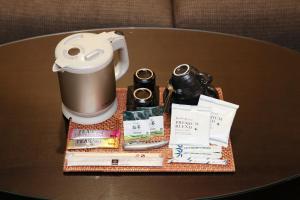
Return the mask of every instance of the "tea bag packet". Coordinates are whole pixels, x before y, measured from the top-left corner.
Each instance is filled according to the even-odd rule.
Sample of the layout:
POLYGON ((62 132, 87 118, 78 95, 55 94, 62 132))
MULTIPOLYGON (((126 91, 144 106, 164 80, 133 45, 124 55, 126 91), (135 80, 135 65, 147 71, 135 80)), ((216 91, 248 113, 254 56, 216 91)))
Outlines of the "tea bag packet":
POLYGON ((119 137, 120 133, 120 131, 118 130, 102 130, 84 129, 72 129, 70 133, 70 139, 78 139, 95 138, 112 138, 119 137))
POLYGON ((200 158, 190 157, 188 158, 173 158, 168 160, 168 163, 182 163, 197 164, 201 164, 218 165, 225 165, 227 164, 227 160, 226 159, 222 159, 206 158, 200 158))
POLYGON ((118 148, 119 144, 120 135, 120 131, 118 130, 106 130, 78 129, 72 129, 69 134, 69 139, 67 143, 67 149, 80 149, 101 148, 118 148))
POLYGON ((230 131, 236 112, 236 111, 239 107, 240 106, 229 102, 228 102, 210 97, 203 95, 201 95, 199 99, 198 106, 206 106, 211 107, 212 111, 211 116, 210 139, 210 143, 226 147, 228 146, 228 142, 230 131))
POLYGON ((116 137, 112 138, 92 138, 78 139, 74 139, 68 140, 67 145, 67 149, 82 149, 101 148, 118 148, 119 144, 119 137, 116 137))
POLYGON ((187 163, 208 164, 212 164, 225 165, 227 164, 227 160, 223 159, 222 152, 222 147, 218 146, 214 146, 212 145, 207 147, 199 146, 176 145, 175 145, 173 147, 173 154, 172 158, 167 162, 172 163, 187 163))
POLYGON ((173 150, 173 157, 177 158, 182 157, 191 157, 189 156, 198 157, 217 158, 221 158, 222 156, 222 148, 219 146, 206 146, 208 147, 200 146, 196 146, 178 145, 174 145, 173 150))
POLYGON ((183 145, 178 145, 174 148, 173 149, 173 158, 187 158, 191 157, 196 158, 211 158, 218 159, 222 157, 222 150, 218 151, 210 147, 198 147, 198 149, 190 149, 182 148, 183 145))
POLYGON ((159 106, 155 107, 138 107, 135 109, 139 110, 144 111, 144 112, 146 116, 149 120, 149 124, 150 132, 151 136, 163 136, 164 134, 164 125, 163 112, 163 108, 159 106))
POLYGON ((148 117, 145 115, 144 111, 125 111, 123 114, 124 137, 124 142, 127 143, 144 142, 150 140, 150 130, 148 117))
POLYGON ((210 124, 210 117, 211 109, 207 107, 202 107, 176 104, 172 104, 171 127, 171 132, 169 146, 171 148, 178 144, 189 145, 205 146, 209 146, 210 124))

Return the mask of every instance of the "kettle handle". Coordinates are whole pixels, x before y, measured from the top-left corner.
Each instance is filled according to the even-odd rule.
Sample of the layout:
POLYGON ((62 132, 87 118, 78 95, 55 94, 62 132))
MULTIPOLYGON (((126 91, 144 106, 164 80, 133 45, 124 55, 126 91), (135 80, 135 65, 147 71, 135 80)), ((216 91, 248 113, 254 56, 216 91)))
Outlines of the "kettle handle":
POLYGON ((111 42, 114 51, 115 51, 119 50, 120 54, 120 59, 118 62, 115 67, 115 76, 116 80, 120 79, 127 71, 129 66, 129 60, 127 47, 126 43, 125 38, 123 35, 119 34, 116 32, 114 32, 114 36, 111 42))

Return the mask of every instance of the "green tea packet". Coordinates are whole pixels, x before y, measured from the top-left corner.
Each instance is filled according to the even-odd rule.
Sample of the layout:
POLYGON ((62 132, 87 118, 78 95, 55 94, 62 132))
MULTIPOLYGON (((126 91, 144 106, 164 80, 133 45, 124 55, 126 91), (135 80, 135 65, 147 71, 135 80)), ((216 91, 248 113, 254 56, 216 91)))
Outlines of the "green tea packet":
POLYGON ((146 116, 149 120, 150 134, 152 136, 163 136, 164 134, 164 124, 163 113, 163 109, 161 106, 158 106, 154 107, 137 107, 136 109, 139 111, 144 111, 144 112, 146 116))
POLYGON ((125 111, 123 114, 123 118, 124 136, 124 142, 126 143, 145 142, 150 140, 150 130, 148 117, 146 116, 144 111, 125 111))

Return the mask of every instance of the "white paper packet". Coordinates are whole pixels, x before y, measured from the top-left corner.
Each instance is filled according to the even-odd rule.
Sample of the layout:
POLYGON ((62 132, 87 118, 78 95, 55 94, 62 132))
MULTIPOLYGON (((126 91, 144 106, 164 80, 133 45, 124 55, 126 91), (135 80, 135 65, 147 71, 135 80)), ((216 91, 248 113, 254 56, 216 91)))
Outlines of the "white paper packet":
POLYGON ((170 149, 172 146, 177 144, 190 145, 209 146, 210 124, 210 117, 211 109, 206 107, 206 108, 195 106, 175 104, 172 104, 171 127, 171 132, 169 145, 170 149))
POLYGON ((210 139, 210 143, 226 147, 228 146, 228 141, 232 124, 236 113, 236 111, 239 107, 240 106, 229 102, 202 95, 201 94, 198 102, 198 106, 205 107, 210 107, 212 111, 211 116, 210 139))
POLYGON ((227 164, 227 160, 225 159, 209 158, 194 158, 191 157, 187 158, 173 158, 168 160, 168 163, 182 163, 197 164, 201 164, 218 165, 225 165, 227 164))

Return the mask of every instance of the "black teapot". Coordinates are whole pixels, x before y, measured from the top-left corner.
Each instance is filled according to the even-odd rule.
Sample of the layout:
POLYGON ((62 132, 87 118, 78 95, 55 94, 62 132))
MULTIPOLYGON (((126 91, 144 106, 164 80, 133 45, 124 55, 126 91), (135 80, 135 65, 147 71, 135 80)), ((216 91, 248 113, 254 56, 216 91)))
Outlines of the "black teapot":
POLYGON ((163 95, 164 101, 165 112, 170 112, 172 102, 173 103, 191 105, 197 105, 199 98, 201 94, 215 98, 219 98, 218 93, 215 88, 211 84, 214 78, 210 74, 199 72, 197 68, 187 64, 181 64, 176 67, 173 71, 172 75, 166 88, 163 95))

